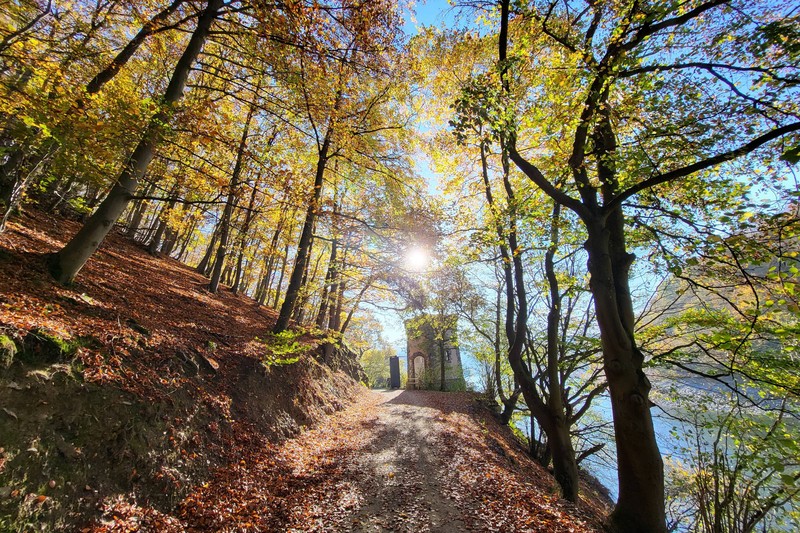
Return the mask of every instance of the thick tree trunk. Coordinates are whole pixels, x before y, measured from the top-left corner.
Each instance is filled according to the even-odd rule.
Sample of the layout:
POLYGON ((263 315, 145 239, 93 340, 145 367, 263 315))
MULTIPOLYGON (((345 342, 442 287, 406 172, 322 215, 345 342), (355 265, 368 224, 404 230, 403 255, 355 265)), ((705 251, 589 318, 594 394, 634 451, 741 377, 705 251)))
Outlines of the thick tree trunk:
MULTIPOLYGON (((160 112, 152 119, 140 141, 108 195, 95 212, 78 232, 61 251, 50 258, 50 270, 55 279, 63 284, 71 282, 86 262, 97 249, 127 206, 148 166, 153 157, 155 148, 158 141, 161 124, 168 120, 167 110, 160 112)), ((200 17, 196 28, 183 54, 177 64, 162 101, 162 105, 169 107, 176 103, 182 96, 190 70, 202 49, 212 24, 223 4, 223 0, 208 0, 206 8, 200 17)))
POLYGON ((665 522, 663 463, 656 440, 650 408, 649 394, 650 384, 642 369, 643 355, 635 345, 633 334, 633 311, 628 284, 628 273, 633 257, 625 252, 621 211, 608 215, 605 224, 600 219, 588 225, 589 238, 586 244, 591 290, 593 294, 602 347, 605 374, 608 381, 613 415, 617 453, 619 488, 619 500, 608 520, 611 531, 626 532, 651 531, 657 533, 666 531, 665 522))

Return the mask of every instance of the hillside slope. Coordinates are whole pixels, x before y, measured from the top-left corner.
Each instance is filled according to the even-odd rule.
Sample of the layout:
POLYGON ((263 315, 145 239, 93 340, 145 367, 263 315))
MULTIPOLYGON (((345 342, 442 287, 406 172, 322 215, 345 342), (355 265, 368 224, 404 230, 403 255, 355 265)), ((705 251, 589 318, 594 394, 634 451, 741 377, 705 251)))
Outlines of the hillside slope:
POLYGON ((107 531, 328 530, 448 530, 448 522, 473 531, 595 531, 606 508, 601 498, 587 489, 581 512, 558 500, 554 479, 526 455, 507 428, 500 427, 473 394, 408 393, 381 395, 363 389, 351 354, 339 353, 324 363, 318 348, 323 339, 302 335, 297 362, 278 364, 274 340, 264 341, 275 314, 246 297, 206 292, 207 280, 174 260, 152 257, 124 237, 113 235, 70 288, 54 284, 45 271, 43 253, 54 251, 77 224, 32 212, 0 236, 0 335, 7 336, 0 376, 0 531, 71 530, 107 531), (18 352, 9 358, 10 341, 18 352))
POLYGON ((0 334, 18 350, 11 360, 6 348, 0 374, 0 530, 60 529, 89 521, 112 500, 139 501, 167 511, 192 487, 207 480, 213 468, 233 462, 252 438, 275 441, 294 434, 347 404, 362 387, 349 374, 333 368, 355 369, 344 356, 323 365, 315 356, 319 340, 308 336, 299 340, 306 349, 296 364, 261 364, 272 357, 268 345, 261 341, 274 320, 273 311, 258 307, 252 299, 223 291, 215 296, 204 290, 208 280, 174 260, 151 257, 132 242, 117 235, 105 244, 70 288, 53 283, 46 272, 42 253, 53 252, 78 224, 32 212, 0 237, 0 334))

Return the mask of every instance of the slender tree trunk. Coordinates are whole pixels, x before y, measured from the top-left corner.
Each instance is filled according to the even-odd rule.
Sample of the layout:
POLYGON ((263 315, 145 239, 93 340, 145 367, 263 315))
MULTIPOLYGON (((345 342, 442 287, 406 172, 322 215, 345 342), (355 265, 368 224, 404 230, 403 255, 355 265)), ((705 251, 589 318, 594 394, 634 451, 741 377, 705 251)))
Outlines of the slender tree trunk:
POLYGON ((324 328, 329 304, 329 288, 331 285, 335 276, 337 256, 337 241, 334 237, 331 247, 331 252, 329 261, 329 265, 323 285, 319 308, 316 320, 317 327, 321 329, 324 328))
MULTIPOLYGON (((316 277, 322 256, 322 254, 319 254, 312 270, 310 267, 311 262, 307 260, 306 271, 302 280, 301 286, 303 289, 295 307, 295 311, 294 318, 297 323, 303 324, 309 300, 311 295, 308 287, 313 284, 313 281, 316 277)), ((309 252, 309 257, 311 257, 314 243, 313 240, 309 252)))
POLYGON ((180 251, 177 255, 177 259, 182 262, 185 263, 187 259, 187 253, 189 245, 191 242, 198 223, 197 219, 193 219, 192 225, 190 227, 187 231, 183 240, 180 251))
MULTIPOLYGON (((129 238, 136 240, 136 236, 147 208, 149 201, 144 199, 136 201, 132 216, 127 226, 125 233, 129 238)), ((155 182, 148 184, 144 191, 144 196, 151 196, 155 188, 155 182)))
POLYGON ((308 264, 310 250, 313 238, 313 229, 319 202, 322 192, 325 169, 328 159, 328 152, 330 148, 332 129, 330 127, 320 148, 315 176, 313 196, 308 205, 295 259, 295 263, 290 277, 284 301, 281 307, 277 321, 273 329, 273 333, 279 333, 287 329, 302 288, 302 280, 308 264))
POLYGON ((231 279, 232 271, 232 267, 230 264, 226 265, 222 273, 222 274, 221 278, 226 285, 230 286, 231 285, 232 277, 231 279))
POLYGON ((339 333, 343 335, 347 329, 355 312, 358 308, 360 304, 361 300, 366 292, 371 286, 374 278, 370 277, 365 285, 361 290, 357 296, 344 322, 339 329, 339 333))
POLYGON ((110 64, 95 76, 85 87, 87 94, 95 94, 101 90, 104 85, 113 79, 113 78, 130 59, 147 37, 151 35, 159 29, 172 13, 176 11, 186 0, 174 0, 169 6, 155 15, 143 25, 140 30, 113 59, 110 64))
POLYGON ((253 218, 253 212, 260 179, 260 174, 255 180, 253 184, 252 191, 247 210, 243 227, 240 233, 240 238, 238 242, 237 261, 236 271, 233 289, 234 294, 239 293, 242 273, 242 268, 245 246, 248 236, 253 218))
POLYGON ((277 309, 281 292, 282 292, 282 286, 288 261, 289 245, 290 244, 286 244, 283 256, 281 260, 281 267, 280 274, 274 294, 274 301, 272 305, 272 309, 277 309))
POLYGON ((202 275, 206 275, 209 271, 209 264, 216 248, 216 244, 219 237, 220 226, 219 222, 215 227, 205 253, 203 257, 197 266, 196 271, 202 275))
MULTIPOLYGON (((156 220, 156 230, 149 242, 147 246, 148 253, 152 255, 157 255, 159 249, 161 244, 161 240, 166 230, 167 225, 166 221, 159 216, 156 220)), ((162 214, 164 211, 162 208, 162 214)))
POLYGON ((342 279, 341 272, 337 272, 338 279, 336 295, 337 295, 335 309, 330 318, 330 329, 337 331, 341 330, 342 315, 344 303, 344 295, 346 288, 346 282, 342 279))
POLYGON ((148 252, 152 255, 157 255, 160 247, 162 238, 167 230, 167 225, 166 216, 174 207, 177 202, 178 189, 179 187, 177 182, 168 194, 169 201, 156 218, 157 222, 157 230, 148 245, 148 252))
POLYGON ((171 228, 167 227, 166 231, 166 235, 163 243, 159 252, 160 253, 167 257, 171 256, 176 244, 178 236, 177 232, 171 228))
MULTIPOLYGON (((153 157, 159 136, 160 125, 169 119, 167 109, 157 113, 150 123, 108 195, 95 212, 65 247, 51 258, 50 271, 56 280, 62 283, 71 282, 86 262, 97 249, 128 204, 153 157)), ((178 62, 162 100, 162 105, 169 108, 179 101, 182 96, 190 70, 202 49, 211 27, 224 0, 208 0, 206 7, 200 17, 196 28, 183 54, 178 62)))
POLYGON ((267 258, 265 262, 265 266, 262 272, 261 293, 257 299, 260 305, 267 305, 270 298, 270 291, 274 275, 274 268, 276 264, 277 248, 278 241, 284 222, 284 212, 282 211, 270 242, 270 246, 267 252, 267 258))
POLYGON ((237 151, 237 156, 230 182, 228 194, 220 225, 220 237, 214 269, 211 276, 209 287, 210 292, 216 293, 219 285, 221 272, 224 264, 227 251, 231 217, 238 201, 241 174, 243 168, 248 136, 251 122, 256 110, 255 102, 250 104, 237 151))
MULTIPOLYGON (((157 14, 142 26, 136 36, 123 48, 109 65, 95 76, 85 87, 86 94, 90 95, 98 93, 107 82, 111 81, 114 77, 133 55, 146 38, 155 32, 166 20, 186 0, 175 0, 172 4, 157 14)), ((8 203, 15 191, 17 199, 25 192, 28 182, 20 179, 19 174, 22 168, 22 163, 26 158, 25 150, 30 148, 20 144, 13 151, 4 164, 0 166, 0 203, 10 210, 16 207, 8 203)), ((59 144, 54 137, 44 141, 42 146, 27 157, 29 168, 39 168, 45 158, 58 152, 59 144)), ((26 84, 30 78, 32 71, 26 70, 17 85, 26 84)), ((62 126, 64 121, 57 122, 56 128, 62 126)), ((48 7, 43 13, 50 13, 50 1, 48 7)), ((88 34, 83 42, 89 41, 88 34)), ((76 105, 82 105, 79 100, 76 105)))
POLYGON ((345 247, 338 267, 333 271, 332 284, 328 297, 330 303, 329 310, 329 329, 336 331, 341 331, 341 316, 343 308, 343 300, 345 288, 345 284, 342 278, 342 272, 344 269, 348 248, 345 247))
POLYGON ((438 343, 439 347, 440 355, 440 391, 446 391, 446 374, 445 353, 444 339, 440 339, 438 343))

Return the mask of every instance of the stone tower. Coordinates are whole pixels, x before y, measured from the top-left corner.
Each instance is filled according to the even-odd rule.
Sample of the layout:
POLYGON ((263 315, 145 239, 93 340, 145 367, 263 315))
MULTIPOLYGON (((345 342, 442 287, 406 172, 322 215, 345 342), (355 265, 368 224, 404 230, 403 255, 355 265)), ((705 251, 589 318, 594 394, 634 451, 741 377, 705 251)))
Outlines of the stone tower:
MULTIPOLYGON (((463 390, 465 386, 464 378, 460 355, 454 328, 447 328, 439 336, 434 326, 436 322, 426 315, 405 322, 407 341, 407 389, 418 389, 442 390, 442 381, 444 381, 444 390, 463 390)), ((449 317, 446 322, 455 324, 455 317, 449 317)))

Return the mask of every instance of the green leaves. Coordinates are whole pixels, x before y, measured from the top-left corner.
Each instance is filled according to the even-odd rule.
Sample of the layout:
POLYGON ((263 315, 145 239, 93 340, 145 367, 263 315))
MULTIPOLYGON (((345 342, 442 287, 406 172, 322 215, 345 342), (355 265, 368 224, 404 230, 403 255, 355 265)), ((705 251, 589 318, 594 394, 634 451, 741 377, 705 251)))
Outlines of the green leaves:
POLYGON ((780 158, 782 160, 788 162, 792 164, 797 164, 800 160, 800 144, 795 145, 797 146, 791 147, 784 151, 780 158))

